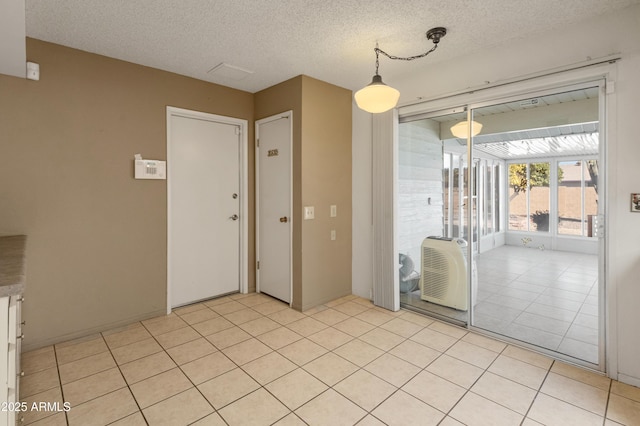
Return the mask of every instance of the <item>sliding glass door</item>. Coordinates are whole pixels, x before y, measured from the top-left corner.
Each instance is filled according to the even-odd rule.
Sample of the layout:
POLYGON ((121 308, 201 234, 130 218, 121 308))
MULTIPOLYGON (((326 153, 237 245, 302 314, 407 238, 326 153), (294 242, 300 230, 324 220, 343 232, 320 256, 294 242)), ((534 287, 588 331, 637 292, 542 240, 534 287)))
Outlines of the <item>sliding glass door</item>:
POLYGON ((429 113, 401 116, 399 128, 397 228, 401 301, 403 307, 416 310, 583 364, 603 368, 604 340, 604 282, 603 278, 604 244, 602 229, 604 214, 604 157, 601 139, 602 96, 603 84, 599 81, 429 113), (461 259, 465 280, 457 279, 456 261, 444 261, 453 256, 461 259))
POLYGON ((477 273, 477 301, 472 310, 470 326, 586 364, 602 366, 603 340, 603 284, 599 265, 603 263, 602 243, 598 239, 598 225, 605 211, 598 189, 602 188, 600 129, 600 84, 587 85, 511 99, 505 102, 470 106, 470 119, 482 125, 482 132, 469 138, 472 160, 480 166, 481 207, 468 219, 480 225, 482 235, 479 253, 475 258, 477 273), (504 239, 484 241, 492 226, 505 226, 504 239), (501 194, 506 194, 501 208, 493 209, 496 203, 501 204, 501 194), (496 181, 504 192, 495 189, 496 181))

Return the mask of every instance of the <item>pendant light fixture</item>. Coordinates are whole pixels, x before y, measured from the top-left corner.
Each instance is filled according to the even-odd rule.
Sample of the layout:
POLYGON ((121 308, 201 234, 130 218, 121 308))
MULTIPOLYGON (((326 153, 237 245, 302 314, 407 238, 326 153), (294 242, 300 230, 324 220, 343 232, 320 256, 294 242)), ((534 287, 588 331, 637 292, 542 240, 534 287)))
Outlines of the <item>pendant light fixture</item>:
MULTIPOLYGON (((469 122, 465 120, 458 123, 451 127, 450 130, 453 135, 458 138, 467 139, 469 132, 469 122)), ((472 120, 471 125, 472 131, 471 136, 477 136, 481 131, 482 127, 483 127, 481 123, 472 120)))
POLYGON ((436 49, 441 38, 446 35, 446 29, 442 27, 431 28, 426 34, 426 37, 434 43, 434 46, 428 51, 422 54, 409 57, 400 57, 389 54, 378 48, 377 43, 374 50, 376 55, 375 72, 371 83, 355 93, 354 98, 359 108, 370 113, 379 113, 387 111, 395 107, 399 99, 400 93, 399 91, 383 83, 381 77, 378 73, 379 63, 379 53, 393 60, 400 60, 409 61, 427 56, 436 49))

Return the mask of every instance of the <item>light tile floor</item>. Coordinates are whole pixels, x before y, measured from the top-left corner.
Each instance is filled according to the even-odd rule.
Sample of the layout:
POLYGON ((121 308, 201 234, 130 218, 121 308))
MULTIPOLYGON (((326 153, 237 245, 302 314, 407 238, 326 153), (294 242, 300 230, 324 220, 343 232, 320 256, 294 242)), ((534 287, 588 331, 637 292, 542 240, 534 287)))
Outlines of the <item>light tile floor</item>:
MULTIPOLYGON (((598 364, 598 256, 567 252, 544 250, 514 246, 503 246, 476 257, 478 280, 477 302, 474 312, 474 326, 537 346, 559 352, 594 364, 598 364)), ((466 323, 468 319, 468 313, 420 300, 420 290, 410 294, 400 294, 402 303, 430 313, 466 323)))
POLYGON ((403 310, 395 313, 375 307, 367 300, 350 295, 301 314, 262 294, 238 294, 177 309, 170 315, 139 322, 126 327, 25 353, 21 356, 25 373, 21 383, 22 400, 30 407, 33 402, 68 402, 72 406, 69 412, 26 411, 23 424, 40 425, 306 425, 581 425, 640 425, 640 390, 568 364, 403 310))
POLYGON ((598 364, 598 257, 594 255, 508 246, 504 246, 478 256, 477 260, 479 281, 478 292, 478 303, 475 308, 475 325, 482 328, 593 363, 598 364))

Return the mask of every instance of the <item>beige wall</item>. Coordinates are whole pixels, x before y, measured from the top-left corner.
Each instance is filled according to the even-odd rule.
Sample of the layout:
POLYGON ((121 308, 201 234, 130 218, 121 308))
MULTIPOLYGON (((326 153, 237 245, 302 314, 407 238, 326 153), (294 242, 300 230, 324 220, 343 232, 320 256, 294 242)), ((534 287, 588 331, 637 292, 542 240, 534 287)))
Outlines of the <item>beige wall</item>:
MULTIPOLYGON (((25 349, 31 348, 166 312, 166 181, 133 180, 133 155, 137 152, 150 159, 166 159, 166 105, 249 120, 250 265, 254 265, 253 170, 253 95, 248 93, 32 39, 27 39, 27 59, 40 64, 40 82, 0 75, 0 234, 28 234, 27 286, 23 317, 27 321, 25 349)), ((254 268, 248 270, 251 286, 255 283, 254 268)))
POLYGON ((301 201, 303 206, 315 206, 315 219, 302 222, 302 309, 304 310, 344 295, 351 294, 352 254, 352 178, 351 171, 352 155, 352 106, 351 91, 309 77, 303 76, 302 87, 302 143, 301 176, 302 186, 301 201), (330 218, 330 205, 337 205, 337 217, 330 218), (336 231, 336 241, 330 241, 330 233, 332 229, 336 231))
POLYGON ((23 316, 27 323, 24 346, 26 350, 95 332, 166 312, 166 181, 133 180, 133 154, 140 153, 146 158, 166 160, 166 105, 244 119, 249 121, 249 291, 255 291, 254 120, 288 110, 294 110, 294 217, 302 218, 302 205, 316 206, 316 221, 294 221, 294 307, 302 309, 351 293, 351 92, 302 75, 254 95, 229 88, 37 40, 27 39, 27 59, 40 64, 40 82, 0 75, 0 235, 28 234, 27 290, 23 316), (338 218, 328 218, 330 204, 338 205, 338 218), (338 240, 330 241, 330 229, 337 230, 338 240))
POLYGON ((305 76, 299 76, 255 94, 256 120, 292 109, 294 122, 293 149, 293 305, 296 309, 304 310, 333 299, 351 293, 351 121, 351 91, 305 76), (303 206, 315 206, 315 220, 303 220, 303 206), (334 219, 329 216, 330 208, 334 203, 337 207, 338 215, 334 219), (330 240, 330 231, 335 229, 337 237, 335 241, 330 240))

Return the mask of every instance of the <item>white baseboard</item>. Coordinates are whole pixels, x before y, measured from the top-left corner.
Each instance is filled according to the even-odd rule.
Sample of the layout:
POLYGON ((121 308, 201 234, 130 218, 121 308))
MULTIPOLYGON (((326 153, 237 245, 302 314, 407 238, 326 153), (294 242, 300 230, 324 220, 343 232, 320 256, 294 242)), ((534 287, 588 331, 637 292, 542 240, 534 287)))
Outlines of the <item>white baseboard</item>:
POLYGON ((626 374, 619 373, 618 376, 618 381, 637 387, 640 387, 640 378, 638 378, 630 376, 624 375, 626 374))
POLYGON ((44 339, 40 339, 26 344, 22 346, 22 353, 28 352, 37 349, 47 346, 85 337, 98 333, 118 328, 144 320, 165 315, 166 313, 164 309, 150 312, 115 322, 95 327, 85 329, 62 335, 44 339))

